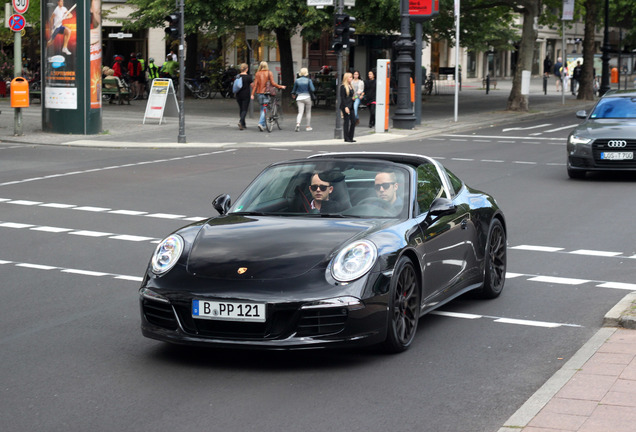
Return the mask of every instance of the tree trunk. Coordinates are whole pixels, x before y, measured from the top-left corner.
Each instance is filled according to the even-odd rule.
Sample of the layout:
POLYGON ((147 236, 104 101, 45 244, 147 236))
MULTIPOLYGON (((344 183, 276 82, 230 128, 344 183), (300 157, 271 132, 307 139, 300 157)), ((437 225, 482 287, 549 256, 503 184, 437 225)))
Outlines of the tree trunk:
POLYGON ((594 81, 594 63, 595 41, 594 39, 596 22, 598 17, 598 0, 587 0, 585 5, 586 11, 583 47, 583 63, 579 90, 577 99, 586 100, 594 100, 594 91, 593 87, 594 81))
POLYGON ((282 101, 283 108, 287 106, 291 103, 290 95, 294 80, 293 60, 291 42, 291 34, 286 28, 277 28, 275 31, 280 55, 281 73, 281 80, 280 84, 287 86, 286 90, 282 92, 283 96, 282 101))
POLYGON ((534 52, 534 47, 537 36, 537 32, 534 27, 535 19, 538 17, 540 6, 538 1, 524 2, 522 34, 519 46, 518 60, 515 70, 511 92, 508 99, 507 110, 518 111, 528 111, 528 96, 521 94, 522 76, 522 71, 526 70, 531 71, 534 52))

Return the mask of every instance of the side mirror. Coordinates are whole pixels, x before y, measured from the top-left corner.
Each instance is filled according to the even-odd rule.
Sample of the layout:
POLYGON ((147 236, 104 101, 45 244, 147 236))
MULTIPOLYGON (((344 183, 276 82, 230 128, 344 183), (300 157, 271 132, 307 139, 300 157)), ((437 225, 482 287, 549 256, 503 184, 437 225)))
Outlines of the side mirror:
POLYGON ((581 110, 576 112, 576 117, 580 119, 586 119, 587 117, 588 116, 586 111, 585 110, 581 110))
POLYGON ((214 199, 212 203, 214 208, 218 211, 221 216, 227 213, 231 205, 231 198, 229 194, 221 194, 214 199))
POLYGON ((431 205, 428 214, 428 218, 449 215, 456 213, 457 207, 453 204, 452 200, 445 198, 436 198, 431 205))

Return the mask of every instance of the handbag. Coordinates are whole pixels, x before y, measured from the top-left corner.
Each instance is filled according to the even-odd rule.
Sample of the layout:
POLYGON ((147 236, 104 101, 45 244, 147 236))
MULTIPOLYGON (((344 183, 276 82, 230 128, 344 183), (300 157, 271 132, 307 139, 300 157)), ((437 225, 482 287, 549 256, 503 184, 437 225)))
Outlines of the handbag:
POLYGON ((277 88, 271 84, 271 79, 273 79, 273 77, 270 71, 270 75, 268 75, 268 79, 266 82, 265 89, 265 93, 270 95, 272 96, 276 96, 277 94, 277 88))

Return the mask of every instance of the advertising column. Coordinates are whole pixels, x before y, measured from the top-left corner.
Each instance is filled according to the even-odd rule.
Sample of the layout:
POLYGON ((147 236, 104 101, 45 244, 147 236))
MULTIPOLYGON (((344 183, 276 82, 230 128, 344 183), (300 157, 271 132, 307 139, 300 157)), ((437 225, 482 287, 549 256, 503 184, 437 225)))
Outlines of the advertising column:
POLYGON ((42 104, 42 126, 44 131, 71 134, 96 134, 102 131, 101 76, 102 53, 101 46, 101 0, 52 0, 48 2, 42 2, 41 10, 43 27, 42 36, 42 53, 41 66, 43 75, 42 104))

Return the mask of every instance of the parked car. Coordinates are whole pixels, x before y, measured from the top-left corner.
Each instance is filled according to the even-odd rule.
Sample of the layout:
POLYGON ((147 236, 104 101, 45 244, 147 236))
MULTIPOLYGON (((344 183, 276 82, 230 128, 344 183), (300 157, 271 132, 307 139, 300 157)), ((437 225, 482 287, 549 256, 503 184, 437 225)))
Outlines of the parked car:
POLYGON ((179 344, 242 348, 282 349, 380 344, 389 352, 405 351, 413 341, 420 317, 471 290, 485 299, 499 296, 505 284, 507 248, 506 219, 492 196, 469 187, 436 160, 420 155, 363 152, 323 154, 270 165, 251 183, 232 206, 229 195, 220 195, 212 202, 220 215, 183 227, 161 241, 152 256, 139 292, 142 332, 146 337, 179 344))
POLYGON ((632 90, 626 91, 612 91, 605 94, 596 104, 589 114, 585 111, 578 111, 575 116, 586 120, 570 133, 567 142, 567 171, 570 178, 579 179, 584 177, 588 171, 636 171, 636 161, 633 156, 636 149, 636 92, 632 90))

